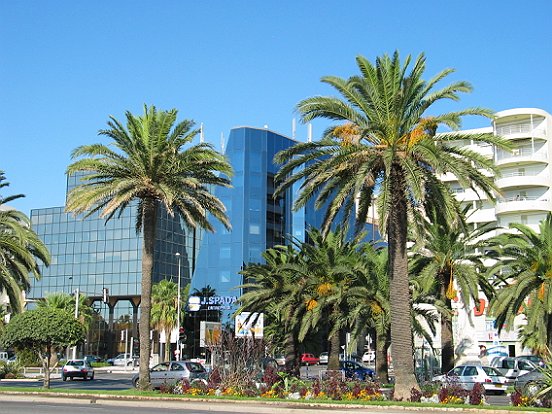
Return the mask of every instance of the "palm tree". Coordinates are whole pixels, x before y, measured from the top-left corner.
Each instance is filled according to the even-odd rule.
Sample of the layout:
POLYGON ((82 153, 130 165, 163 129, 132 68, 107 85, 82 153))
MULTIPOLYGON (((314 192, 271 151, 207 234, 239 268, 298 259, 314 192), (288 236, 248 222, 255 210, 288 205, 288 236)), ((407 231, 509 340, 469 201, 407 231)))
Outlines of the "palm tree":
POLYGON ((503 233, 489 240, 499 259, 496 264, 489 269, 489 274, 498 278, 505 286, 498 290, 496 296, 490 303, 490 313, 496 317, 496 323, 500 330, 504 326, 513 328, 514 319, 521 311, 526 315, 527 325, 522 331, 524 345, 530 346, 537 352, 545 354, 547 348, 552 350, 552 213, 548 213, 547 217, 541 221, 537 232, 528 226, 511 222, 510 227, 516 233, 503 233))
POLYGON ((179 326, 177 319, 177 307, 178 285, 172 281, 162 280, 152 286, 152 297, 151 320, 151 324, 159 331, 163 331, 165 335, 165 361, 171 360, 170 351, 170 344, 171 332, 175 327, 179 326))
MULTIPOLYGON (((6 197, 0 196, 0 292, 6 292, 12 312, 17 313, 23 309, 22 292, 30 289, 30 276, 39 279, 41 275, 39 267, 39 261, 48 267, 50 260, 50 255, 46 247, 31 227, 30 221, 23 213, 7 207, 7 203, 24 196, 20 194, 6 197)), ((4 172, 0 170, 0 190, 10 184, 5 181, 4 172)))
POLYGON ((444 70, 428 81, 422 80, 426 62, 424 55, 420 55, 410 68, 410 55, 402 64, 396 51, 393 56, 377 57, 374 65, 360 55, 356 60, 361 74, 347 79, 329 76, 321 80, 335 88, 342 97, 320 96, 304 99, 296 106, 304 122, 322 118, 340 121, 340 125, 329 127, 320 141, 298 144, 277 154, 274 161, 284 164, 275 178, 282 183, 277 190, 278 194, 296 183, 301 184, 301 193, 293 207, 300 208, 313 198, 317 208, 327 207, 323 229, 326 233, 341 211, 347 219, 353 214, 354 206, 359 205, 355 214, 357 229, 364 227, 377 188, 378 196, 376 202, 381 232, 387 235, 389 245, 391 308, 391 334, 396 377, 395 397, 406 400, 416 384, 412 354, 412 341, 409 316, 410 308, 407 256, 408 215, 415 209, 424 209, 424 201, 430 201, 451 221, 459 214, 448 186, 438 179, 438 175, 449 172, 456 176, 461 185, 469 188, 475 186, 492 200, 495 188, 492 177, 486 176, 486 172, 497 172, 492 161, 471 150, 452 145, 455 140, 464 139, 499 145, 503 142, 491 134, 460 134, 455 132, 436 134, 438 127, 444 126, 453 130, 459 129, 463 115, 493 116, 490 111, 478 108, 429 116, 429 109, 436 103, 446 99, 459 100, 459 93, 472 91, 468 83, 459 81, 435 91, 437 83, 453 72, 452 68, 444 70))
POLYGON ((328 370, 339 370, 340 338, 340 331, 350 325, 348 303, 349 291, 356 281, 369 271, 360 253, 364 233, 360 233, 349 242, 347 238, 348 228, 340 227, 334 231, 330 231, 325 235, 315 228, 308 231, 308 237, 309 243, 302 243, 301 252, 305 265, 303 271, 307 282, 303 290, 311 296, 307 303, 307 311, 301 321, 301 328, 299 334, 299 340, 303 340, 308 332, 314 332, 322 321, 327 321, 329 325, 328 339, 330 343, 328 370))
POLYGON ((286 358, 286 370, 295 375, 299 374, 298 348, 299 338, 299 321, 306 310, 304 298, 304 289, 305 279, 299 271, 300 267, 300 253, 291 246, 277 246, 262 253, 265 264, 250 264, 244 267, 240 273, 244 276, 244 284, 240 287, 245 292, 239 297, 240 307, 236 312, 238 314, 244 311, 253 312, 269 312, 267 319, 272 322, 279 321, 284 322, 280 328, 285 341, 284 345, 286 358))
POLYGON ((209 191, 215 186, 230 186, 231 167, 223 155, 214 150, 210 145, 203 143, 192 145, 184 149, 200 131, 193 129, 194 121, 186 120, 176 124, 177 110, 159 111, 154 107, 145 106, 143 115, 138 117, 126 111, 126 127, 112 116, 108 124, 109 128, 98 133, 113 140, 112 145, 97 144, 81 146, 73 151, 72 157, 77 160, 67 168, 68 175, 82 174, 82 183, 68 193, 66 209, 77 214, 84 213, 85 217, 100 211, 100 217, 110 220, 116 213, 121 214, 132 202, 137 201, 136 231, 143 230, 140 332, 140 387, 145 389, 150 386, 149 365, 150 347, 149 334, 151 307, 151 292, 155 236, 158 210, 162 206, 171 214, 178 214, 189 228, 201 227, 209 231, 215 231, 209 220, 208 213, 226 227, 231 228, 223 203, 209 191))
POLYGON ((468 309, 472 301, 479 302, 479 288, 489 300, 494 294, 493 288, 487 279, 480 250, 484 248, 485 243, 483 236, 495 228, 488 226, 483 226, 472 230, 466 225, 462 216, 452 221, 447 221, 437 210, 429 211, 429 216, 423 219, 423 232, 416 237, 413 249, 413 256, 412 273, 430 285, 432 293, 445 305, 441 316, 441 366, 442 372, 447 372, 454 367, 454 351, 452 321, 452 299, 456 297, 458 288, 460 298, 468 309))
MULTIPOLYGON (((74 295, 61 292, 47 294, 46 297, 38 301, 37 306, 40 308, 61 309, 72 315, 75 315, 76 303, 76 299, 74 295)), ((86 331, 88 331, 93 317, 94 310, 89 304, 89 300, 87 296, 79 292, 78 319, 81 323, 86 331)))

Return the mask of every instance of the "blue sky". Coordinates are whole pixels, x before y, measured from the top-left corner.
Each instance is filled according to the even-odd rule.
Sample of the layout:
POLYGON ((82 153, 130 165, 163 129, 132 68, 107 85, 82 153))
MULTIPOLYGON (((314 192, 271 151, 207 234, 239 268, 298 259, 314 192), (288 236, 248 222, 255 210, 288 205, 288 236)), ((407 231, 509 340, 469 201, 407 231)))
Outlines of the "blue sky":
MULTIPOLYGON (((439 109, 460 109, 473 105, 499 110, 517 107, 538 107, 552 113, 552 43, 552 2, 545 0, 521 2, 511 0, 459 1, 301 1, 184 1, 120 1, 49 0, 43 1, 0 1, 0 169, 5 171, 11 185, 2 195, 22 193, 27 197, 12 204, 29 215, 31 209, 64 205, 65 169, 70 161, 71 150, 80 145, 102 141, 96 131, 105 127, 109 114, 123 120, 124 111, 141 112, 144 104, 153 104, 161 109, 178 108, 180 119, 189 118, 204 124, 206 138, 219 147, 221 132, 227 137, 231 127, 245 125, 268 128, 290 136, 295 104, 305 97, 332 92, 318 80, 325 75, 349 76, 356 73, 355 56, 361 54, 373 61, 376 56, 399 49, 401 55, 425 53, 428 59, 427 78, 447 66, 457 70, 448 80, 470 80, 475 90, 460 101, 439 109)), ((487 126, 485 120, 467 119, 464 127, 487 126)), ((314 123, 315 137, 323 130, 324 122, 314 123)), ((298 125, 298 139, 306 135, 306 127, 298 125)))

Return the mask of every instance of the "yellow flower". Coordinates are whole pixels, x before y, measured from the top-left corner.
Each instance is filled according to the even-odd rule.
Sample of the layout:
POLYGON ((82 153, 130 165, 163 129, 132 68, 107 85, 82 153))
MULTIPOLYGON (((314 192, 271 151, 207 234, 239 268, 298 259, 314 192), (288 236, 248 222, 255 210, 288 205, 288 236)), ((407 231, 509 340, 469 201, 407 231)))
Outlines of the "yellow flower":
POLYGON ((327 282, 318 286, 317 291, 319 295, 324 296, 331 292, 332 288, 332 284, 328 282, 327 282))
POLYGON ((314 299, 311 299, 306 302, 307 311, 311 311, 312 310, 317 306, 318 302, 314 299))

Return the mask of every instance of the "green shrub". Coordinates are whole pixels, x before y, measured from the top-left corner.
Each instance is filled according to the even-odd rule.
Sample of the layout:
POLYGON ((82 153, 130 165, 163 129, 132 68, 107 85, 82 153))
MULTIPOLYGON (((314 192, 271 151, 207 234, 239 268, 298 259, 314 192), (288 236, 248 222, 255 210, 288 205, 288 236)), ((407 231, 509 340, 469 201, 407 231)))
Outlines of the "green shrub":
POLYGON ((11 379, 17 378, 20 374, 22 368, 19 362, 10 362, 0 361, 0 378, 11 379))

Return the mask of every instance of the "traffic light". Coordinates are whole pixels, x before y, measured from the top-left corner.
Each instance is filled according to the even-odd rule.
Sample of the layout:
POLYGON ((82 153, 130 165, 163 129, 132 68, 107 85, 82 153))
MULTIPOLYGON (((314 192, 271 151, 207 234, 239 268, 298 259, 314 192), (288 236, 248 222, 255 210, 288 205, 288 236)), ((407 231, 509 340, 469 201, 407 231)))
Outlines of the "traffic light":
POLYGON ((182 342, 186 341, 186 336, 184 327, 180 327, 179 330, 179 341, 182 342))

